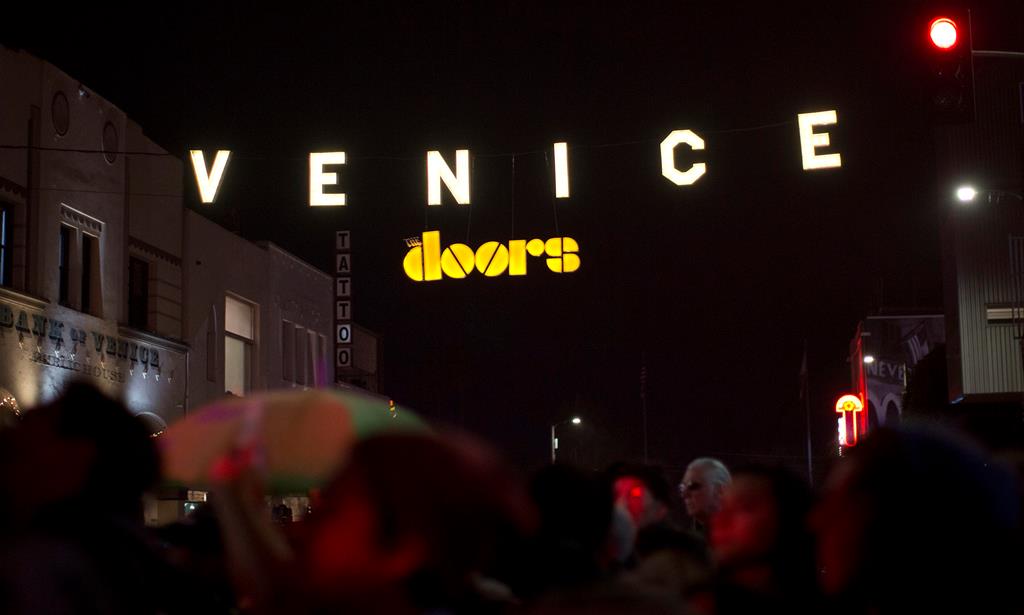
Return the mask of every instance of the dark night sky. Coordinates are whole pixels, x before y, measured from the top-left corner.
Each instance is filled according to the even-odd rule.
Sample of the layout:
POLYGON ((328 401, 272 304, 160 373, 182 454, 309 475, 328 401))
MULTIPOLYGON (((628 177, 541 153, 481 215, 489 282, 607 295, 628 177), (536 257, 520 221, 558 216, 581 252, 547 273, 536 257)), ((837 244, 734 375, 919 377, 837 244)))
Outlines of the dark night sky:
MULTIPOLYGON (((778 3, 579 3, 372 2, 262 13, 248 5, 121 15, 122 22, 96 13, 27 16, 25 23, 49 25, 2 35, 53 63, 125 110, 154 140, 182 157, 189 146, 236 151, 217 205, 206 213, 253 239, 270 239, 326 270, 331 267, 333 231, 348 228, 354 236, 355 319, 382 335, 384 391, 428 416, 481 432, 525 465, 540 463, 547 453, 548 424, 578 408, 587 424, 564 436, 564 452, 590 464, 641 455, 639 376, 641 352, 647 354, 651 458, 677 468, 697 454, 801 463, 805 418, 796 398, 803 339, 809 340, 816 454, 828 457, 835 432, 830 402, 848 381, 847 346, 857 320, 876 307, 939 307, 941 283, 938 235, 945 205, 938 199, 930 136, 915 79, 924 3, 895 11, 888 2, 778 3), (472 206, 431 208, 426 221, 447 243, 555 236, 555 225, 581 243, 582 269, 561 277, 535 265, 527 277, 414 284, 402 274, 403 238, 420 234, 425 227, 425 151, 469 147, 474 155, 472 206), (658 142, 674 128, 691 128, 706 138, 709 173, 691 188, 676 188, 660 176, 658 142), (844 168, 807 174, 800 169, 797 112, 837 108, 841 124, 831 132, 844 168), (349 207, 308 209, 306 153, 338 148, 351 160, 341 173, 349 207), (554 206, 543 153, 557 140, 569 141, 573 198, 554 206)), ((975 4, 975 47, 1021 49, 1024 33, 1019 2, 975 4)))

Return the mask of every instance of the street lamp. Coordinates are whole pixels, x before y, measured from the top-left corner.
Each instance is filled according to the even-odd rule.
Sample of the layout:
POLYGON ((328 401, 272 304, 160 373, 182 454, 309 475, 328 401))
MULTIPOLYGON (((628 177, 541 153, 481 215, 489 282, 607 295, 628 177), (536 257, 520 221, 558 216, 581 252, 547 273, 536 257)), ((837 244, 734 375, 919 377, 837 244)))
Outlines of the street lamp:
POLYGON ((1017 200, 1024 201, 1024 195, 1017 192, 994 189, 982 189, 980 191, 973 186, 968 184, 958 186, 955 192, 956 199, 962 203, 973 203, 979 194, 986 196, 988 201, 992 202, 994 197, 997 202, 1001 198, 1006 196, 1016 198, 1017 200))
POLYGON ((550 430, 551 460, 552 464, 556 462, 556 453, 558 446, 558 440, 556 434, 556 427, 567 424, 580 425, 583 420, 577 416, 551 425, 550 430))
POLYGON ((956 189, 956 196, 959 201, 964 203, 973 201, 977 195, 977 190, 973 186, 963 185, 956 189))

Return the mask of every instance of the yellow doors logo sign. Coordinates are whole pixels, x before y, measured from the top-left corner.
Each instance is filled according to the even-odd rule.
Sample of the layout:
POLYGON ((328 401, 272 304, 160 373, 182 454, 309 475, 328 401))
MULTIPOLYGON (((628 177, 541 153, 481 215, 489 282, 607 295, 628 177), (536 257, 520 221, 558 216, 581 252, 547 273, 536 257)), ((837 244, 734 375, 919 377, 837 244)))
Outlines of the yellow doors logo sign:
POLYGON ((568 273, 576 271, 580 267, 579 246, 576 240, 570 237, 557 237, 549 239, 510 240, 507 245, 494 241, 485 242, 475 250, 466 244, 456 243, 441 249, 440 231, 428 231, 423 234, 421 244, 411 248, 405 256, 403 265, 406 275, 416 282, 440 280, 445 277, 456 279, 465 278, 475 270, 487 277, 496 277, 506 274, 510 276, 526 276, 528 256, 545 257, 545 263, 550 270, 557 273, 568 273))

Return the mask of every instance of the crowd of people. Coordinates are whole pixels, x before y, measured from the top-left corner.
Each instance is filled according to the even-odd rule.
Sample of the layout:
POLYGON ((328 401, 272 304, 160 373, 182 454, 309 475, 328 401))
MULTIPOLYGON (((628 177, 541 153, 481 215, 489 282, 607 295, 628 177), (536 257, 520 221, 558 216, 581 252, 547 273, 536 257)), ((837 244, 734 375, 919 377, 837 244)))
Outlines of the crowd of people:
POLYGON ((711 457, 695 458, 680 478, 658 467, 620 463, 598 471, 551 464, 525 476, 508 466, 494 450, 470 436, 437 432, 382 434, 357 442, 335 477, 314 497, 311 513, 293 522, 289 511, 269 506, 259 471, 238 451, 230 451, 210 469, 210 503, 185 520, 160 528, 146 527, 141 512, 142 495, 159 483, 160 456, 153 438, 120 404, 86 385, 73 385, 57 400, 30 411, 0 432, 0 614, 278 613, 509 613, 766 614, 1018 613, 1024 603, 1016 590, 1021 571, 1021 481, 1014 467, 952 434, 923 427, 878 428, 835 464, 824 486, 814 493, 804 478, 781 466, 730 467, 711 457))

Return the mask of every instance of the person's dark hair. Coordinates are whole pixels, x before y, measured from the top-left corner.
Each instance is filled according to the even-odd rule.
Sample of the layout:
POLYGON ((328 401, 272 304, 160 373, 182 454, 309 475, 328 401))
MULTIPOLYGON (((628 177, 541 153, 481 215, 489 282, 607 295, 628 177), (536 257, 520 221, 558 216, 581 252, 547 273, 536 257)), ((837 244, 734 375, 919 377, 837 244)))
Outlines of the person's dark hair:
POLYGON ((681 553, 706 566, 710 565, 710 558, 706 543, 702 538, 691 532, 678 529, 666 524, 654 524, 638 530, 635 545, 635 553, 641 559, 662 550, 668 550, 681 553))
POLYGON ((659 467, 648 465, 618 462, 609 467, 606 473, 611 483, 620 478, 631 477, 640 480, 651 494, 654 499, 666 506, 671 506, 672 498, 672 490, 663 470, 659 467))
POLYGON ((1020 501, 1012 475, 979 450, 938 431, 907 427, 876 430, 852 451, 849 487, 866 505, 864 557, 854 590, 881 613, 924 612, 938 608, 946 612, 1016 612, 1015 585, 1021 568, 1018 564, 1020 501))
POLYGON ((30 413, 51 414, 55 417, 55 429, 62 437, 88 440, 94 443, 96 455, 87 483, 81 495, 87 500, 102 500, 109 506, 126 506, 137 509, 140 496, 159 479, 160 463, 157 449, 143 422, 129 413, 125 406, 88 384, 77 382, 68 386, 62 395, 51 403, 31 411, 30 413))
POLYGON ((447 606, 466 597, 468 575, 485 567, 493 556, 499 536, 510 527, 526 529, 533 523, 533 514, 524 487, 516 475, 485 447, 467 438, 446 438, 424 433, 395 433, 373 437, 356 444, 345 469, 323 493, 324 508, 313 515, 331 515, 332 500, 343 498, 355 479, 366 490, 377 516, 378 540, 384 546, 394 545, 406 537, 414 536, 425 543, 427 554, 422 568, 406 584, 420 607, 447 606))
POLYGON ((748 477, 764 481, 769 487, 777 509, 777 534, 774 542, 776 546, 770 558, 780 589, 791 594, 811 591, 815 584, 814 542, 808 524, 808 516, 813 502, 810 488, 804 479, 785 467, 755 464, 734 468, 731 473, 733 482, 748 477))
POLYGON ((548 591, 577 587, 600 581, 608 574, 604 557, 611 529, 614 502, 611 489, 602 477, 568 465, 559 464, 544 467, 534 473, 529 484, 529 494, 539 514, 539 528, 535 535, 521 545, 517 553, 516 564, 506 576, 518 596, 528 599, 536 597, 548 591))

